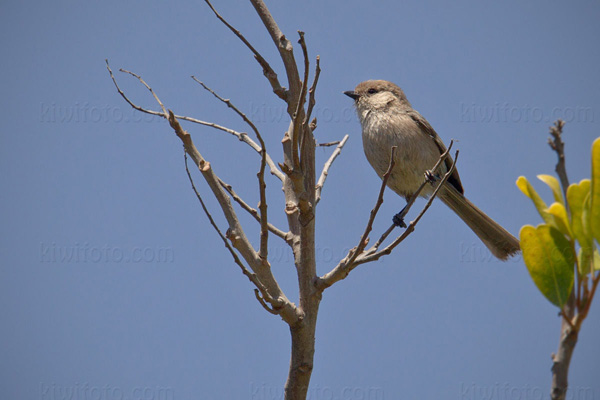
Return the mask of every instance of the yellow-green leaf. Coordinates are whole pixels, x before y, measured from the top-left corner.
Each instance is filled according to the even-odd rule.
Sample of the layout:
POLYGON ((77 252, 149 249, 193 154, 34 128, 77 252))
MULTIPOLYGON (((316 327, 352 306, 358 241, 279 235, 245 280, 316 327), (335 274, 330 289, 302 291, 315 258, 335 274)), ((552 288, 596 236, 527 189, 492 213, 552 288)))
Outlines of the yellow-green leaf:
POLYGON ((537 193, 535 190, 524 176, 521 176, 517 179, 516 184, 521 191, 528 197, 532 200, 536 208, 543 219, 547 224, 554 224, 553 217, 546 211, 547 207, 545 203, 537 193))
POLYGON ((597 248, 594 248, 593 260, 593 264, 594 270, 600 270, 600 253, 599 253, 597 248))
POLYGON ((547 184, 552 190, 555 201, 563 205, 565 205, 563 194, 560 185, 558 181, 554 176, 548 175, 538 175, 537 178, 547 184))
POLYGON ((569 207, 571 211, 571 226, 574 236, 582 247, 591 247, 593 240, 590 232, 584 231, 583 216, 584 200, 589 196, 591 185, 591 180, 585 179, 577 183, 571 184, 567 190, 567 199, 569 207))
POLYGON ((593 244, 593 240, 591 224, 591 203, 592 193, 590 192, 585 198, 583 204, 581 220, 582 222, 582 229, 588 241, 591 241, 593 244))
POLYGON ((590 226, 592 234, 598 243, 600 243, 600 138, 597 138, 592 145, 592 176, 591 193, 590 226))
POLYGON ((520 233, 520 242, 524 261, 534 282, 543 295, 553 304, 561 308, 567 300, 573 287, 575 255, 571 244, 558 229, 546 224, 542 224, 537 227, 527 225, 522 227, 520 233))
POLYGON ((555 202, 546 211, 554 217, 555 225, 562 233, 570 238, 573 238, 573 234, 571 230, 569 221, 566 210, 563 204, 555 202))

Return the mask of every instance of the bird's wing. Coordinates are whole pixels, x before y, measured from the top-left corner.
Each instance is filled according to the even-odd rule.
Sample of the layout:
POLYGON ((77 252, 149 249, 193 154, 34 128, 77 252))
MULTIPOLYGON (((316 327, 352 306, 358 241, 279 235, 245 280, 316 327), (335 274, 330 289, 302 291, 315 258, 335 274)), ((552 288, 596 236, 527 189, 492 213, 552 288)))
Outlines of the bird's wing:
MULTIPOLYGON (((425 134, 426 133, 434 142, 440 151, 440 155, 446 151, 446 147, 438 135, 433 128, 423 116, 415 110, 412 110, 407 113, 425 134)), ((447 182, 449 183, 462 194, 464 194, 464 189, 463 189, 459 174, 456 168, 455 168, 451 176, 449 177, 447 182)), ((452 163, 452 159, 449 153, 444 161, 448 171, 450 170, 452 163)))

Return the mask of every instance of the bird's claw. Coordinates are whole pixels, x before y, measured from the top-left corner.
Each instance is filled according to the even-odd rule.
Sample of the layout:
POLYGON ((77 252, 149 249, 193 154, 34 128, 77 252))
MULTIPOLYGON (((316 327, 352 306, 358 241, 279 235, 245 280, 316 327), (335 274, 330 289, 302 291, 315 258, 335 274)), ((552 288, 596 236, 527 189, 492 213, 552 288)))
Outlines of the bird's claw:
POLYGON ((424 174, 427 181, 432 184, 438 181, 439 179, 439 177, 434 174, 431 170, 426 170, 424 174))
POLYGON ((404 221, 403 217, 402 212, 399 213, 394 215, 392 219, 394 225, 402 228, 406 228, 407 226, 404 221))

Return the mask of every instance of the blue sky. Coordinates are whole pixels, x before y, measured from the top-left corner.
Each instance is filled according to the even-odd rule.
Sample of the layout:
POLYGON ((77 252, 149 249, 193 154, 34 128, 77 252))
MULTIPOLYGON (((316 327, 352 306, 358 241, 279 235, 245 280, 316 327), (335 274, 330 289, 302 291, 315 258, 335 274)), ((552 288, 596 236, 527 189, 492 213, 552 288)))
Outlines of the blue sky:
MULTIPOLYGON (((158 398, 165 394, 177 399, 280 399, 289 361, 289 336, 286 324, 264 311, 206 219, 186 179, 180 142, 164 121, 137 114, 117 95, 103 62, 141 74, 169 108, 183 114, 247 131, 239 119, 188 77, 193 74, 246 111, 261 129, 274 160, 281 161, 280 140, 287 126, 281 101, 274 97, 250 53, 211 13, 203 1, 147 1, 117 2, 3 2, 0 18, 2 110, 1 161, 0 319, 0 397, 4 399, 57 399, 72 390, 75 398, 158 398)), ((516 235, 524 224, 539 224, 540 217, 514 184, 518 176, 553 173, 556 157, 546 144, 548 127, 558 117, 565 119, 567 168, 572 183, 590 176, 590 144, 600 134, 599 6, 597 2, 515 1, 488 3, 472 1, 272 2, 267 3, 286 35, 295 41, 297 29, 305 31, 311 60, 320 54, 322 70, 315 111, 320 124, 315 132, 318 142, 337 140, 348 134, 351 138, 331 170, 317 214, 318 272, 323 275, 358 241, 380 183, 363 155, 358 121, 344 92, 365 79, 387 79, 401 85, 414 107, 426 117, 446 143, 453 138, 461 152, 458 166, 467 197, 516 235)), ((437 201, 405 244, 384 260, 357 268, 346 280, 325 291, 320 311, 311 399, 361 399, 365 398, 528 399, 547 398, 550 384, 550 354, 556 350, 560 321, 555 308, 538 293, 519 257, 503 264, 491 258, 467 227, 437 201)), ((255 175, 259 159, 250 149, 225 133, 185 124, 213 168, 253 205, 258 201, 255 175)), ((594 304, 581 332, 571 367, 570 382, 582 398, 600 398, 597 370, 599 365, 600 306, 594 304)), ((251 41, 284 78, 282 66, 266 32, 248 2, 215 1, 215 6, 251 41)), ((289 297, 296 300, 295 273, 287 247, 276 238, 270 239, 272 269, 289 297)), ((133 78, 117 72, 120 85, 138 104, 157 109, 151 97, 133 78)), ((276 180, 268 180, 269 212, 275 224, 284 227, 282 195, 276 180)), ((389 192, 373 231, 381 233, 404 202, 389 192)), ((254 244, 258 243, 258 225, 243 217, 254 244)), ((206 201, 222 227, 225 222, 209 194, 206 201)), ((320 166, 332 149, 317 149, 320 166)), ((549 201, 550 193, 540 182, 533 183, 549 201)), ((201 192, 208 194, 208 187, 196 176, 201 192)))

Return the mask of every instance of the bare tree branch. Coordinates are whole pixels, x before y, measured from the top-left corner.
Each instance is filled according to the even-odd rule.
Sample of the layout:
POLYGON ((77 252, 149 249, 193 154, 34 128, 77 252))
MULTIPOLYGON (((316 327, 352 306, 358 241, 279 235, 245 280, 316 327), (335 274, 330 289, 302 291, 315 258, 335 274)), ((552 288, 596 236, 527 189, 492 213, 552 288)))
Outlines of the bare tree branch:
POLYGON ((292 147, 292 156, 293 168, 296 169, 300 166, 298 147, 302 148, 302 142, 304 139, 304 122, 305 117, 301 114, 301 110, 303 110, 304 105, 308 88, 309 64, 308 55, 303 31, 298 31, 300 38, 298 42, 301 46, 304 58, 304 80, 303 78, 301 89, 296 106, 296 110, 293 115, 293 128, 291 129, 292 147))
POLYGON ((294 56, 292 44, 281 31, 268 9, 262 0, 250 0, 277 48, 285 69, 288 81, 287 112, 292 120, 282 142, 284 149, 284 172, 286 176, 283 182, 283 186, 286 202, 286 212, 290 229, 293 235, 294 262, 297 270, 299 290, 299 307, 304 316, 299 324, 291 329, 292 349, 288 378, 285 385, 285 399, 302 399, 306 398, 314 361, 315 341, 315 334, 318 310, 321 298, 314 285, 316 279, 315 230, 314 211, 316 184, 315 170, 314 139, 311 129, 314 125, 302 125, 305 113, 303 107, 298 107, 298 103, 305 104, 307 78, 302 83, 294 56), (303 129, 301 135, 299 169, 294 161, 298 159, 293 142, 298 135, 298 129, 294 129, 294 122, 300 122, 303 129))
POLYGON ((320 147, 329 147, 338 145, 341 141, 337 140, 339 141, 335 141, 323 143, 317 143, 317 146, 320 147))
POLYGON ((350 135, 345 135, 343 139, 337 143, 337 147, 333 152, 330 157, 324 165, 323 169, 317 183, 316 187, 315 204, 316 204, 320 201, 322 189, 328 176, 329 170, 335 160, 341 153, 342 149, 347 141, 350 135))
POLYGON ((158 97, 151 87, 138 75, 130 71, 121 68, 121 69, 118 70, 121 72, 126 73, 136 78, 149 90, 161 108, 163 112, 163 113, 166 117, 168 114, 166 109, 163 104, 158 97))
POLYGON ((417 224, 424 215, 431 205, 433 201, 437 196, 437 194, 454 171, 456 163, 458 159, 459 151, 457 150, 451 167, 439 182, 434 191, 421 211, 415 220, 410 222, 406 230, 389 245, 382 250, 378 251, 374 249, 367 251, 356 260, 357 265, 377 260, 382 256, 390 254, 394 248, 413 232, 417 224))
POLYGON ((235 249, 239 251, 259 280, 265 287, 267 296, 262 296, 267 300, 272 299, 271 303, 274 309, 278 311, 284 321, 291 325, 295 325, 298 321, 301 314, 294 304, 283 293, 273 275, 268 261, 260 257, 258 253, 254 250, 246 236, 228 196, 220 184, 217 176, 209 163, 204 159, 195 146, 189 134, 180 125, 172 111, 169 110, 169 122, 178 137, 182 140, 186 153, 190 155, 202 174, 219 204, 229 226, 226 235, 235 249))
MULTIPOLYGON (((195 118, 179 115, 175 115, 176 119, 198 124, 216 129, 230 134, 236 137, 241 141, 245 143, 258 153, 261 154, 261 147, 256 143, 244 132, 238 132, 232 129, 210 122, 203 121, 195 118)), ((108 60, 106 60, 107 69, 118 92, 125 101, 134 109, 147 114, 161 117, 168 120, 168 111, 166 115, 165 113, 146 109, 133 103, 124 93, 119 86, 109 65, 108 60)), ((275 176, 280 180, 283 181, 284 175, 279 169, 267 153, 267 163, 270 169, 270 173, 275 176)), ((163 105, 150 87, 143 81, 141 82, 150 90, 161 107, 164 109, 163 105)), ((138 76, 128 71, 126 72, 136 77, 138 76)))
POLYGON ((558 161, 556 165, 555 170, 559 177, 563 190, 563 195, 566 202, 566 191, 569 185, 569 181, 566 170, 564 150, 564 143, 562 139, 562 130, 565 124, 564 120, 558 119, 550 129, 550 135, 553 137, 548 139, 548 143, 552 149, 556 152, 558 157, 558 161))
POLYGON ((262 297, 261 294, 258 289, 254 289, 254 291, 256 298, 266 311, 274 315, 277 315, 278 313, 275 309, 271 308, 265 303, 264 293, 262 297))
POLYGON ((205 1, 220 21, 224 24, 244 43, 253 54, 258 63, 260 64, 263 69, 263 73, 271 85, 274 93, 280 98, 285 101, 287 98, 287 92, 285 88, 280 85, 277 75, 266 60, 263 57, 249 42, 241 33, 224 19, 215 9, 209 0, 205 0, 205 1))
MULTIPOLYGON (((265 300, 280 307, 280 304, 273 299, 268 293, 267 289, 265 287, 255 274, 249 271, 240 259, 225 237, 222 233, 206 206, 194 183, 193 179, 189 170, 187 158, 187 152, 184 151, 184 159, 186 172, 193 190, 200 203, 202 208, 214 229, 220 237, 233 258, 235 263, 239 266, 245 276, 257 287, 256 292, 260 291, 263 297, 261 303, 266 308, 265 300)), ((278 313, 270 309, 268 311, 275 314, 278 313)))
MULTIPOLYGON (((231 185, 226 183, 221 179, 219 177, 219 183, 239 205, 260 223, 260 216, 257 210, 253 208, 244 201, 233 189, 231 185)), ((289 244, 291 240, 291 232, 285 232, 276 227, 272 224, 268 222, 268 228, 272 233, 281 238, 289 244)))
POLYGON ((288 80, 289 90, 287 101, 288 107, 288 114, 292 117, 296 108, 296 104, 300 90, 300 80, 291 42, 287 39, 278 26, 265 4, 263 0, 250 0, 277 48, 284 65, 288 80))
POLYGON ((344 259, 340 261, 334 269, 322 277, 319 278, 316 283, 317 288, 322 291, 336 282, 345 278, 349 273, 354 262, 358 256, 365 248, 368 243, 368 236, 372 229, 372 225, 379 210, 384 201, 383 198, 387 182, 395 165, 395 152, 398 146, 392 146, 390 152, 390 159, 387 170, 382 177, 382 181, 376 202, 374 207, 371 211, 366 226, 357 246, 350 250, 344 259))
MULTIPOLYGON (((572 355, 578 340, 578 329, 574 326, 572 321, 575 317, 577 306, 577 297, 575 291, 572 289, 569 297, 561 312, 562 316, 559 343, 557 353, 552 355, 553 364, 552 371, 551 400, 564 400, 568 389, 568 372, 572 355)), ((558 160, 556 165, 555 170, 561 182, 565 203, 567 200, 566 191, 569 185, 565 164, 564 145, 562 138, 562 130, 565 123, 559 118, 550 129, 550 135, 553 137, 548 139, 548 143, 552 149, 556 152, 558 160)), ((576 267, 577 286, 579 289, 580 276, 576 267)), ((570 208, 566 206, 567 211, 570 215, 570 208)))
MULTIPOLYGON (((309 121, 314 107, 316 103, 315 96, 316 89, 320 75, 321 70, 320 65, 320 57, 317 55, 316 60, 315 75, 310 89, 309 90, 309 99, 306 116, 304 120, 304 126, 309 121)), ((315 124, 316 126, 316 119, 315 124)))
POLYGON ((213 90, 197 79, 192 75, 192 79, 199 83, 203 88, 211 93, 218 99, 223 102, 243 119, 250 127, 254 131, 256 136, 259 141, 261 148, 261 162, 259 171, 257 175, 259 183, 259 187, 260 203, 259 202, 261 231, 260 234, 260 245, 259 256, 266 260, 268 256, 268 225, 267 212, 266 189, 266 184, 264 179, 264 175, 266 164, 266 157, 267 153, 265 143, 259 131, 253 122, 228 99, 225 99, 219 95, 213 90))
MULTIPOLYGON (((111 78, 118 92, 125 101, 133 108, 137 110, 148 114, 160 116, 166 119, 168 116, 164 107, 155 94, 155 98, 163 110, 163 112, 158 112, 145 109, 133 103, 124 93, 118 85, 109 64, 108 59, 105 59, 106 65, 109 72, 111 78)), ((154 91, 139 77, 139 76, 127 71, 121 69, 122 72, 126 72, 138 78, 142 84, 148 88, 154 96, 154 91)))
MULTIPOLYGON (((319 289, 323 290, 337 282, 347 277, 350 272, 359 265, 377 260, 381 257, 390 254, 392 250, 414 231, 415 227, 428 209, 442 187, 454 171, 459 152, 456 151, 452 166, 438 183, 434 191, 428 201, 415 220, 410 222, 405 231, 389 245, 379 252, 375 246, 364 252, 368 240, 368 233, 370 232, 373 221, 383 200, 383 193, 381 189, 380 191, 376 206, 372 211, 366 228, 357 247, 349 251, 347 256, 339 262, 337 266, 329 272, 317 280, 316 284, 319 289)), ((384 175, 384 179, 393 166, 390 161, 390 166, 384 175)), ((439 159, 445 159, 444 153, 439 159)), ((384 189, 384 184, 385 180, 382 184, 382 189, 384 189)))

